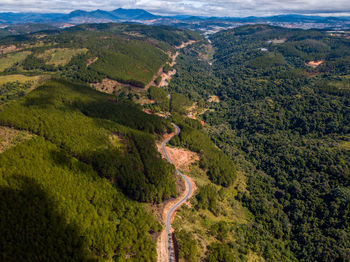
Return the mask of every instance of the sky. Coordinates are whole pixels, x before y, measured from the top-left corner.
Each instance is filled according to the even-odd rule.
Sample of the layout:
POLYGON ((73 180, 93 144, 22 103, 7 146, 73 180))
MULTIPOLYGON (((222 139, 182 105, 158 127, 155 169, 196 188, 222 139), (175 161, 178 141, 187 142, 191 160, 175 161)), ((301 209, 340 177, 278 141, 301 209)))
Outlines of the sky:
POLYGON ((112 10, 120 7, 125 8, 141 8, 156 14, 162 14, 171 15, 180 14, 210 16, 226 16, 235 17, 258 16, 266 16, 280 14, 301 14, 331 16, 340 16, 345 15, 350 16, 350 0, 128 0, 124 1, 118 0, 27 0, 0 0, 0 12, 50 12, 67 13, 74 10, 94 10, 98 9, 107 10, 112 10))

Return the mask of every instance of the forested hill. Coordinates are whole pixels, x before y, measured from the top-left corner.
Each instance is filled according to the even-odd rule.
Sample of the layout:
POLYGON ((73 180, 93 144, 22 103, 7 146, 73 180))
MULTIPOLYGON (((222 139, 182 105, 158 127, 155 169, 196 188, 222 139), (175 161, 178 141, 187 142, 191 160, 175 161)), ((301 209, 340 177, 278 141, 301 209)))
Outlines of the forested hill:
MULTIPOLYGON (((217 50, 215 58, 215 73, 218 78, 223 80, 218 93, 225 102, 216 113, 206 115, 206 120, 215 125, 227 122, 235 137, 234 142, 249 158, 263 175, 250 176, 248 189, 251 194, 241 194, 240 199, 253 213, 257 222, 277 239, 283 242, 296 258, 302 261, 345 261, 349 260, 350 236, 349 214, 350 210, 350 154, 349 150, 350 118, 350 39, 334 36, 326 32, 314 30, 292 30, 263 26, 249 26, 216 34, 212 39, 217 50), (227 109, 230 113, 223 114, 227 109)), ((275 257, 273 253, 267 252, 265 257, 269 260, 275 257)))
POLYGON ((99 82, 107 78, 126 84, 143 87, 150 83, 157 72, 170 60, 169 55, 175 52, 174 47, 178 46, 187 41, 200 38, 198 34, 188 31, 162 26, 157 27, 128 24, 114 24, 88 24, 74 27, 64 30, 49 30, 1 39, 0 43, 1 47, 0 54, 4 54, 0 57, 0 72, 7 74, 23 73, 28 74, 55 74, 75 81, 88 82, 99 82))
POLYGON ((144 113, 140 107, 122 95, 107 94, 96 91, 89 84, 106 78, 126 84, 135 90, 141 90, 167 62, 177 46, 199 36, 190 32, 166 27, 156 27, 122 24, 107 24, 103 25, 86 25, 59 31, 48 31, 2 39, 0 45, 0 96, 1 100, 0 125, 0 261, 125 261, 156 261, 155 237, 162 227, 140 202, 159 203, 176 195, 174 176, 174 167, 161 158, 156 148, 155 139, 173 130, 169 120, 144 113))
MULTIPOLYGON (((182 93, 208 109, 201 118, 208 124, 206 129, 218 146, 228 154, 239 166, 238 171, 245 174, 247 185, 239 190, 235 199, 251 211, 252 219, 248 224, 238 224, 233 215, 227 215, 221 224, 214 224, 218 239, 209 248, 208 261, 232 261, 228 258, 236 256, 235 261, 244 261, 253 252, 268 261, 349 261, 350 240, 350 156, 349 145, 350 121, 350 42, 348 38, 317 30, 296 30, 260 25, 250 25, 217 33, 209 37, 216 52, 212 59, 208 58, 211 48, 208 42, 202 42, 183 50, 176 66, 178 74, 169 85, 170 90, 182 93), (213 95, 217 96, 216 103, 208 103, 213 95)), ((221 197, 215 198, 215 190, 208 188, 202 194, 219 205, 221 197)), ((194 214, 185 210, 181 215, 183 224, 187 215, 190 222, 194 214)), ((199 230, 192 230, 195 236, 203 236, 199 230)))

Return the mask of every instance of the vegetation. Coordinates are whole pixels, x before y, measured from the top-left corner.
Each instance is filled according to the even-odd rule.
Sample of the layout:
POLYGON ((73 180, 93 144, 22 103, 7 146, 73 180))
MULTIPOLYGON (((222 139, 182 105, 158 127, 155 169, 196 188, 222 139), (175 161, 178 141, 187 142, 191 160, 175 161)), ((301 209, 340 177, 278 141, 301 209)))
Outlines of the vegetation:
POLYGON ((33 137, 33 135, 28 132, 14 129, 5 127, 0 127, 0 153, 4 152, 4 151, 33 137))
POLYGON ((207 260, 208 262, 212 262, 216 261, 221 262, 231 262, 238 261, 238 260, 232 249, 229 245, 225 244, 224 244, 215 243, 210 246, 209 247, 208 255, 207 260))
POLYGON ((54 73, 76 81, 89 82, 98 82, 107 77, 117 81, 139 87, 143 87, 152 81, 153 77, 169 60, 169 53, 174 53, 174 46, 201 37, 195 33, 184 30, 167 27, 155 27, 132 24, 92 24, 78 26, 64 30, 48 31, 44 34, 40 32, 22 36, 11 36, 1 39, 0 45, 5 46, 10 45, 25 51, 5 55, 0 58, 0 71, 6 70, 19 73, 25 71, 42 74, 43 72, 54 73))
POLYGON ((236 178, 236 171, 234 163, 221 151, 216 147, 210 139, 204 132, 199 129, 202 126, 196 121, 192 121, 197 123, 197 127, 192 127, 182 121, 180 117, 175 117, 174 120, 181 128, 181 132, 178 137, 176 137, 169 142, 173 145, 185 147, 201 155, 200 165, 203 169, 207 170, 207 174, 211 181, 219 185, 226 186, 232 185, 236 178))
MULTIPOLYGON (((99 82, 105 78, 110 78, 120 82, 142 87, 149 83, 157 71, 169 62, 169 54, 174 53, 174 46, 199 36, 195 33, 166 27, 155 28, 151 26, 119 24, 96 24, 79 26, 67 29, 35 33, 25 35, 5 37, 0 40, 1 49, 9 46, 14 49, 8 54, 0 56, 1 86, 0 98, 2 105, 0 113, 0 233, 0 261, 49 261, 53 260, 74 261, 156 261, 155 241, 150 235, 160 231, 161 227, 139 202, 159 203, 175 195, 174 167, 161 158, 155 146, 155 139, 173 130, 170 121, 142 112, 141 107, 131 102, 134 94, 121 91, 112 95, 100 93, 89 87, 86 83, 99 82), (34 90, 43 75, 53 78, 34 90)), ((150 97, 155 96, 162 107, 169 109, 169 99, 151 89, 150 97)), ((191 252, 196 246, 194 241, 190 248, 191 252)))
POLYGON ((182 114, 186 113, 186 107, 188 107, 192 104, 190 100, 186 97, 181 94, 175 93, 171 93, 170 107, 170 111, 174 113, 178 113, 182 114))
POLYGON ((2 72, 7 69, 11 68, 13 66, 22 62, 27 56, 31 54, 32 53, 28 51, 24 51, 22 52, 12 53, 4 55, 0 57, 0 72, 2 72))
POLYGON ((163 77, 159 76, 155 79, 155 82, 157 86, 161 83, 162 78, 163 77))
POLYGON ((20 97, 24 95, 26 90, 30 88, 32 86, 33 82, 29 81, 24 82, 26 83, 14 82, 7 82, 6 84, 2 84, 0 87, 0 102, 1 104, 8 101, 8 100, 20 97))
POLYGON ((46 64, 53 65, 56 67, 59 66, 63 66, 69 63, 73 56, 75 56, 82 53, 85 53, 89 50, 82 48, 83 49, 78 49, 58 48, 51 48, 53 49, 48 49, 44 51, 44 53, 38 55, 39 58, 43 58, 45 60, 46 64))
POLYGON ((70 156, 62 149, 41 137, 36 137, 9 150, 0 155, 0 227, 1 233, 0 240, 1 260, 8 261, 60 260, 71 261, 92 261, 98 258, 118 260, 130 256, 135 260, 153 261, 155 257, 155 246, 147 232, 159 231, 160 227, 140 206, 127 199, 119 192, 105 179, 100 179, 91 167, 70 156))
MULTIPOLYGON (((247 248, 270 261, 346 261, 348 257, 349 242, 347 241, 350 229, 346 219, 350 209, 346 194, 349 184, 350 154, 345 145, 348 140, 350 115, 349 98, 346 94, 346 77, 349 73, 349 42, 346 38, 330 36, 325 32, 316 30, 293 30, 260 25, 251 25, 217 33, 211 37, 216 52, 214 56, 215 61, 212 67, 207 67, 209 73, 200 77, 198 73, 206 66, 204 61, 199 61, 195 50, 188 48, 183 53, 176 66, 179 75, 168 87, 197 101, 211 94, 219 96, 220 103, 210 103, 210 109, 202 117, 209 126, 207 130, 217 145, 238 164, 247 176, 247 189, 239 192, 236 199, 247 207, 254 216, 248 227, 244 226, 232 227, 224 240, 225 244, 220 248, 215 245, 209 249, 208 260, 212 253, 216 262, 225 257, 226 251, 232 253, 236 246, 241 251, 247 248), (322 64, 312 68, 306 63, 321 60, 322 64), (232 235, 238 238, 232 243, 228 241, 232 235), (284 39, 278 43, 274 43, 271 39, 284 39), (197 78, 192 77, 191 72, 196 74, 197 78), (235 232, 241 233, 239 239, 235 232), (205 84, 215 82, 215 85, 205 84)), ((245 257, 246 251, 239 254, 245 257)))
POLYGON ((104 74, 110 78, 121 82, 143 87, 151 81, 154 75, 167 60, 167 55, 163 52, 155 47, 151 44, 135 40, 133 41, 116 40, 110 41, 106 40, 104 44, 100 39, 99 44, 99 48, 104 45, 108 45, 108 51, 95 51, 97 54, 98 60, 89 67, 98 72, 104 74))
MULTIPOLYGON (((180 259, 193 262, 199 258, 208 261, 246 261, 252 256, 272 261, 347 261, 349 257, 350 215, 350 153, 349 149, 350 117, 349 77, 350 73, 350 40, 317 30, 293 30, 262 25, 249 25, 213 34, 211 39, 215 52, 212 66, 208 61, 213 49, 205 39, 182 50, 175 66, 177 72, 167 90, 153 86, 143 93, 156 103, 145 106, 153 111, 172 112, 171 120, 180 126, 181 134, 170 141, 173 145, 185 147, 200 154, 200 160, 191 171, 199 189, 192 201, 193 208, 182 207, 179 211, 182 221, 174 220, 180 259), (206 123, 184 117, 193 104, 203 109, 203 114, 197 117, 206 123), (219 98, 214 104, 209 101, 214 96, 219 98)), ((1 139, 0 172, 0 260, 64 260, 75 261, 114 260, 155 261, 155 245, 149 234, 160 231, 160 226, 136 201, 158 203, 175 195, 174 167, 162 160, 155 146, 155 138, 173 130, 170 121, 142 112, 141 107, 129 101, 140 95, 129 90, 120 90, 114 95, 99 93, 85 84, 108 78, 141 88, 149 83, 159 69, 168 70, 169 57, 182 42, 201 39, 196 33, 173 28, 126 24, 92 24, 49 32, 7 37, 0 40, 2 46, 15 46, 16 50, 0 57, 1 104, 0 122, 7 138, 1 139), (56 75, 53 79, 27 94, 40 75, 56 75)))
POLYGON ((168 63, 164 65, 163 70, 164 73, 167 73, 172 70, 172 68, 168 63))
POLYGON ((201 190, 199 192, 196 196, 198 202, 197 206, 199 207, 197 208, 207 209, 214 213, 215 215, 218 211, 217 204, 217 191, 214 185, 209 184, 199 189, 201 190))
POLYGON ((2 104, 10 100, 18 98, 24 95, 29 89, 34 87, 40 83, 41 79, 44 77, 40 76, 35 76, 13 75, 7 75, 5 76, 0 76, 0 104, 2 104))
POLYGON ((182 230, 176 233, 176 242, 179 252, 179 261, 184 261, 193 262, 197 261, 197 245, 196 241, 191 233, 182 230))
POLYGON ((160 88, 152 86, 148 89, 148 95, 150 99, 154 100, 156 105, 159 106, 160 110, 165 111, 169 111, 169 95, 167 91, 161 88, 160 88))
POLYGON ((113 101, 113 98, 84 86, 72 84, 68 82, 54 80, 44 85, 17 102, 10 105, 0 114, 0 123, 4 125, 24 129, 43 137, 63 148, 86 163, 90 163, 102 176, 110 179, 129 196, 140 201, 153 201, 158 202, 169 197, 175 193, 173 181, 173 169, 169 164, 158 158, 158 153, 155 147, 154 140, 151 135, 135 131, 129 128, 134 128, 145 132, 162 134, 171 128, 169 124, 154 116, 147 115, 132 105, 128 105, 122 102, 113 101), (118 149, 111 145, 109 138, 113 133, 127 140, 127 151, 118 149), (119 125, 125 125, 127 128, 119 125))

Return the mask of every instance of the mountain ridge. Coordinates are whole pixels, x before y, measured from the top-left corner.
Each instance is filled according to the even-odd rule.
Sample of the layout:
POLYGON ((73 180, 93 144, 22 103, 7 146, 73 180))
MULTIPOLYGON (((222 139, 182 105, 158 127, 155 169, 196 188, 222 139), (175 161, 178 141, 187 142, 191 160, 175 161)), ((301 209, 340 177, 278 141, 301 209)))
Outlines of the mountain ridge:
POLYGON ((211 20, 226 21, 249 22, 265 21, 288 22, 293 22, 298 21, 303 22, 307 21, 316 22, 324 22, 337 20, 342 21, 350 21, 350 17, 343 17, 327 16, 329 17, 292 14, 285 14, 259 17, 255 16, 243 17, 223 17, 207 16, 185 15, 173 15, 175 16, 159 15, 153 14, 143 9, 128 9, 119 8, 109 11, 99 9, 90 11, 82 10, 75 10, 67 14, 63 13, 46 13, 24 12, 4 12, 0 13, 0 24, 36 23, 67 23, 72 22, 76 24, 84 23, 86 18, 93 19, 100 23, 101 19, 109 22, 132 21, 144 21, 158 19, 160 20, 165 19, 169 19, 181 21, 194 21, 198 20, 203 21, 211 20))

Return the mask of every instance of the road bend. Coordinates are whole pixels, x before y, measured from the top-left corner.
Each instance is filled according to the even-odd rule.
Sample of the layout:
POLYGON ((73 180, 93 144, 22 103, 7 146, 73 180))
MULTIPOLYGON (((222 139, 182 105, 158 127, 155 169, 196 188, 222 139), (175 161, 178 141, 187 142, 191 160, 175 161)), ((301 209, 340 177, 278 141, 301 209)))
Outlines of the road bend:
MULTIPOLYGON (((171 219, 174 214, 175 214, 176 210, 190 198, 192 194, 193 190, 192 184, 191 183, 188 178, 184 175, 178 170, 176 170, 177 175, 179 175, 184 179, 187 186, 188 190, 184 197, 179 200, 168 212, 166 218, 166 231, 167 235, 168 251, 169 257, 168 261, 171 262, 175 261, 174 245, 172 240, 171 227, 171 219)), ((161 145, 163 151, 166 158, 169 163, 172 163, 167 152, 166 148, 166 144, 175 136, 179 135, 180 131, 181 131, 179 127, 177 125, 173 124, 172 124, 175 128, 175 134, 169 138, 163 141, 161 145)))

